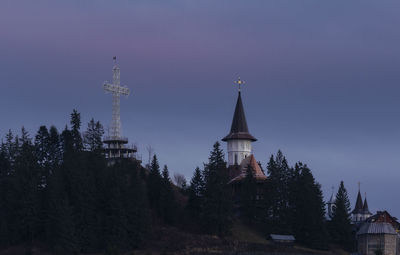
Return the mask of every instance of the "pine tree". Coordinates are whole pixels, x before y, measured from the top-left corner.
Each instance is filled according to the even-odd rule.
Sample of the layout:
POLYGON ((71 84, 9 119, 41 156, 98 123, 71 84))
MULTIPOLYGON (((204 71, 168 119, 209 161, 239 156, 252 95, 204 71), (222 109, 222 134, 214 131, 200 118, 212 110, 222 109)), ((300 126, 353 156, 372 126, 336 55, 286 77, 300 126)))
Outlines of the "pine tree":
POLYGON ((10 167, 11 167, 7 157, 7 152, 6 145, 2 142, 0 149, 0 247, 7 247, 10 243, 11 240, 10 235, 11 230, 10 229, 10 220, 9 222, 10 214, 10 202, 9 198, 10 184, 10 171, 11 173, 10 167))
POLYGON ((147 182, 148 191, 148 195, 151 208, 152 208, 157 211, 156 212, 160 214, 161 213, 160 202, 161 181, 162 177, 161 176, 160 169, 157 157, 158 156, 154 155, 151 164, 147 182))
POLYGON ((38 131, 35 137, 35 143, 34 141, 35 149, 35 154, 39 165, 41 170, 40 177, 41 187, 45 187, 51 171, 50 154, 50 140, 49 133, 46 126, 41 126, 38 131))
POLYGON ((275 158, 271 157, 267 167, 268 169, 269 181, 268 185, 270 186, 269 192, 267 192, 268 197, 265 200, 267 204, 268 212, 267 220, 271 225, 270 231, 283 234, 292 232, 291 227, 291 211, 290 196, 291 196, 289 187, 293 177, 293 170, 289 167, 286 159, 283 155, 283 153, 279 150, 275 158))
POLYGON ((350 217, 350 204, 346 188, 345 187, 343 181, 341 181, 338 191, 336 195, 335 207, 333 209, 333 215, 331 223, 331 235, 334 242, 341 245, 348 250, 353 250, 354 238, 352 234, 352 229, 350 217))
POLYGON ((25 129, 22 127, 20 142, 16 143, 18 153, 16 158, 14 167, 15 173, 13 180, 13 186, 12 195, 15 199, 13 208, 16 216, 14 230, 19 233, 20 241, 27 241, 30 246, 38 234, 40 202, 38 190, 40 182, 40 173, 35 154, 34 146, 25 129))
POLYGON ((172 188, 172 184, 169 175, 168 167, 165 164, 162 173, 162 182, 161 186, 160 203, 160 212, 162 212, 162 216, 165 222, 169 224, 171 224, 175 223, 176 219, 177 207, 177 203, 175 198, 174 191, 172 188))
POLYGON ((195 171, 191 180, 189 188, 189 196, 188 201, 187 208, 190 214, 195 220, 199 220, 202 214, 204 203, 205 184, 204 181, 201 171, 199 167, 196 167, 195 171))
POLYGON ((222 235, 229 234, 232 226, 232 201, 230 188, 227 184, 229 179, 223 152, 220 148, 220 145, 217 141, 214 145, 210 155, 208 164, 205 165, 204 173, 203 174, 205 182, 204 209, 204 213, 203 218, 204 222, 204 226, 207 232, 222 235))
POLYGON ((72 113, 71 114, 71 118, 70 122, 72 129, 71 128, 72 141, 72 145, 74 150, 76 151, 80 151, 83 149, 83 145, 81 133, 80 134, 81 120, 80 113, 76 112, 78 111, 74 109, 72 113))
POLYGON ((297 241, 312 248, 323 249, 327 249, 327 233, 325 221, 325 205, 320 185, 316 183, 310 169, 305 165, 300 162, 295 165, 294 178, 291 187, 291 198, 293 207, 292 228, 297 241))
POLYGON ((13 165, 17 152, 17 147, 15 143, 14 142, 14 136, 11 130, 9 130, 5 137, 6 139, 6 141, 4 145, 4 151, 6 159, 7 159, 11 166, 13 165))
POLYGON ((99 152, 101 151, 103 145, 102 141, 102 137, 104 133, 104 131, 103 127, 99 121, 95 122, 93 118, 92 118, 88 124, 87 130, 84 134, 84 145, 85 149, 94 152, 94 151, 99 152))
POLYGON ((51 126, 49 130, 49 139, 48 148, 49 156, 48 154, 49 159, 49 163, 51 167, 50 169, 51 173, 57 169, 60 165, 62 161, 62 152, 61 143, 60 139, 61 139, 57 129, 55 126, 51 126))

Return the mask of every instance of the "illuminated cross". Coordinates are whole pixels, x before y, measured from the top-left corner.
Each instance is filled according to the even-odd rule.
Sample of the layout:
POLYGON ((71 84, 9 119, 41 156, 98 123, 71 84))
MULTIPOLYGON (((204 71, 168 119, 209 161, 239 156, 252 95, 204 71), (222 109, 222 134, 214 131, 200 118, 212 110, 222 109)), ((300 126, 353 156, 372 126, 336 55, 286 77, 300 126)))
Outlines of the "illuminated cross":
POLYGON ((108 92, 112 93, 113 98, 112 109, 112 117, 111 136, 113 139, 117 139, 121 137, 121 132, 120 109, 120 95, 123 95, 128 96, 130 93, 129 89, 125 86, 120 86, 120 69, 116 63, 116 57, 113 57, 114 64, 113 69, 113 82, 112 84, 107 81, 105 81, 103 86, 105 91, 108 92))
POLYGON ((245 81, 241 80, 239 76, 238 78, 239 79, 233 82, 239 85, 239 93, 241 89, 241 85, 245 84, 245 81))

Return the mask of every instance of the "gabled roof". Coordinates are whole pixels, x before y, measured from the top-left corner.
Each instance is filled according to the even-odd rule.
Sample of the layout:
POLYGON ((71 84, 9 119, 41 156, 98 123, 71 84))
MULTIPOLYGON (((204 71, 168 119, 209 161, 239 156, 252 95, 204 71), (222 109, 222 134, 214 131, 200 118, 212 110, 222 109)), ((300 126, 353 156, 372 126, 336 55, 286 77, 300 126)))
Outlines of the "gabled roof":
POLYGON ((293 241, 293 242, 295 241, 295 237, 292 235, 282 235, 274 234, 270 234, 271 239, 274 241, 293 241))
POLYGON ((363 214, 363 204, 361 196, 360 191, 358 191, 357 199, 355 207, 353 211, 352 210, 352 214, 363 214))
POLYGON ((362 224, 358 232, 357 231, 357 235, 370 234, 384 234, 397 235, 397 233, 393 227, 390 223, 381 222, 377 223, 371 223, 365 222, 367 223, 362 224))
POLYGON ((254 178, 258 181, 262 181, 267 179, 267 178, 261 169, 261 168, 257 162, 253 154, 251 154, 251 155, 242 160, 242 161, 239 167, 240 171, 240 174, 234 178, 228 183, 230 183, 242 180, 247 176, 247 170, 250 165, 253 170, 253 174, 254 178))
POLYGON ((240 91, 239 91, 236 105, 232 123, 230 133, 222 139, 222 141, 226 141, 234 139, 244 139, 254 141, 258 140, 255 138, 249 133, 246 119, 245 115, 240 91))
POLYGON ((372 223, 380 223, 384 222, 385 223, 389 223, 393 226, 395 230, 400 230, 400 224, 397 219, 397 218, 392 216, 386 211, 376 211, 378 212, 374 215, 368 218, 366 221, 372 223))

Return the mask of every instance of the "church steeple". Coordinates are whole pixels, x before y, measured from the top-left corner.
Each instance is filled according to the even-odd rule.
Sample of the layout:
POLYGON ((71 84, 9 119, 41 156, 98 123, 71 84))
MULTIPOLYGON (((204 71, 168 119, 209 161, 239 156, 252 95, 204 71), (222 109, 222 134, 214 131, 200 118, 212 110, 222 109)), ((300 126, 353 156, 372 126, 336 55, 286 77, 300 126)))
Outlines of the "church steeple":
POLYGON ((372 215, 371 214, 368 207, 367 198, 365 193, 365 195, 363 209, 363 213, 366 214, 372 215))
POLYGON ((360 189, 358 192, 358 193, 355 207, 353 211, 352 210, 352 214, 362 214, 363 210, 363 203, 362 198, 360 193, 360 189))
POLYGON ((240 87, 245 82, 239 79, 236 82, 239 86, 238 96, 231 126, 230 133, 221 140, 227 142, 228 160, 228 165, 231 166, 236 165, 240 165, 243 160, 252 153, 252 148, 251 143, 258 140, 249 133, 249 132, 242 101, 240 87))
POLYGON ((222 139, 222 141, 226 141, 234 139, 247 139, 253 141, 257 141, 257 139, 252 136, 249 132, 242 101, 241 97, 241 93, 239 90, 234 114, 231 127, 230 133, 222 139))

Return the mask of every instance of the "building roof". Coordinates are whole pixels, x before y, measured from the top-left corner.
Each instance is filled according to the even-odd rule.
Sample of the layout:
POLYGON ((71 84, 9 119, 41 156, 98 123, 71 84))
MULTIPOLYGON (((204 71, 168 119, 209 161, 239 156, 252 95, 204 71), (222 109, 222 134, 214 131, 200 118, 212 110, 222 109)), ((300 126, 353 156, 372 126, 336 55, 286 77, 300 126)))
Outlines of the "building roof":
POLYGON ((251 155, 242 160, 242 161, 239 167, 240 170, 238 175, 231 180, 230 183, 237 181, 243 180, 246 177, 248 168, 250 165, 253 170, 253 175, 256 180, 261 181, 268 179, 257 162, 253 154, 251 154, 251 155))
POLYGON ((390 223, 381 222, 377 223, 371 223, 367 222, 363 224, 362 224, 358 232, 357 231, 357 235, 370 234, 384 234, 397 235, 397 233, 393 227, 390 223))
POLYGON ((333 192, 332 192, 331 196, 328 202, 326 203, 329 204, 334 204, 335 202, 335 197, 333 192))
POLYGON ((292 235, 284 235, 270 234, 271 239, 274 241, 295 241, 295 237, 292 235))
POLYGON ((242 139, 254 141, 258 140, 252 136, 249 132, 245 115, 240 91, 239 91, 236 105, 232 123, 230 133, 222 139, 222 141, 226 141, 234 139, 242 139))
POLYGON ((400 224, 397 219, 397 218, 392 216, 386 211, 378 211, 376 214, 368 218, 366 221, 370 223, 390 223, 393 227, 396 230, 400 231, 400 224))
POLYGON ((370 214, 371 215, 370 211, 369 210, 367 201, 366 196, 365 196, 363 208, 363 213, 366 214, 370 214))
POLYGON ((355 207, 353 211, 352 210, 352 214, 363 214, 363 204, 360 192, 359 190, 358 193, 355 207))

